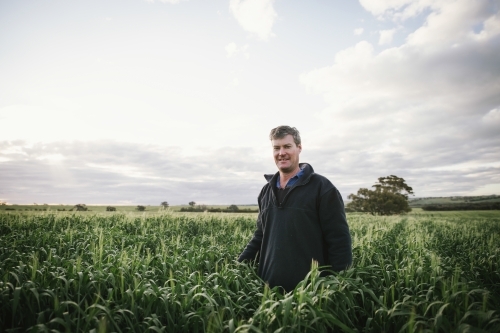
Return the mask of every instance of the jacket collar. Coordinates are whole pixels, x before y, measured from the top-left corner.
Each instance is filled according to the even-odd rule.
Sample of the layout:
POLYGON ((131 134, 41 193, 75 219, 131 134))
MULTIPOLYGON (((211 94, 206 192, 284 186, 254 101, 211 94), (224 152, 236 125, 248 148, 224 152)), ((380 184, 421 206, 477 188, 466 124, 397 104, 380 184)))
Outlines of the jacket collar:
MULTIPOLYGON (((311 165, 307 163, 299 163, 299 167, 304 170, 304 174, 300 177, 298 181, 294 186, 301 185, 308 182, 310 177, 314 174, 314 171, 311 165)), ((274 174, 265 174, 264 176, 266 179, 271 185, 276 183, 277 178, 279 174, 279 171, 274 174)))

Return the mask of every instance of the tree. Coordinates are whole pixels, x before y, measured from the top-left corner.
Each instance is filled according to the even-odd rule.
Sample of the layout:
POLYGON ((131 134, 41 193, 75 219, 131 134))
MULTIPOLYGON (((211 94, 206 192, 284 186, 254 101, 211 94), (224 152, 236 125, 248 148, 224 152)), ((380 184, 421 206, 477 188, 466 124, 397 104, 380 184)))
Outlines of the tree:
POLYGON ((166 201, 165 201, 161 203, 161 206, 165 209, 169 207, 169 203, 166 201))
POLYGON ((192 201, 190 203, 189 201, 189 206, 190 206, 194 208, 194 207, 196 203, 197 202, 192 201))
POLYGON ((135 208, 139 211, 145 211, 146 209, 146 207, 141 205, 139 205, 135 208))
POLYGON ((77 204, 72 208, 70 210, 71 212, 74 208, 77 211, 88 211, 88 207, 84 204, 77 204))
POLYGON ((107 206, 106 211, 116 211, 116 208, 111 206, 107 206))
POLYGON ((237 206, 233 204, 231 205, 227 208, 228 211, 235 212, 239 211, 239 210, 238 206, 237 206))
POLYGON ((404 179, 391 174, 390 176, 378 178, 378 182, 372 186, 375 190, 371 190, 366 188, 360 188, 356 194, 351 194, 347 197, 353 201, 347 204, 347 209, 362 212, 367 212, 373 215, 385 215, 404 214, 411 211, 408 202, 408 196, 414 194, 412 188, 406 184, 404 179))

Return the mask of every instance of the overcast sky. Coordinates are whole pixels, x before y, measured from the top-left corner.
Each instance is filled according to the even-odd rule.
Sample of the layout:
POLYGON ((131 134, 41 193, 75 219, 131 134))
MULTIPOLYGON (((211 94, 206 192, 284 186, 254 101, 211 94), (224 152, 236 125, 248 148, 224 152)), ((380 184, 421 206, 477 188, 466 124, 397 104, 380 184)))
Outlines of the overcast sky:
POLYGON ((207 204, 253 204, 265 181, 263 174, 276 172, 268 135, 270 129, 283 124, 299 128, 303 143, 301 162, 309 162, 317 173, 327 176, 345 196, 374 184, 378 177, 394 174, 405 179, 418 197, 462 195, 500 194, 500 0, 307 0, 119 0, 97 1, 36 0, 28 1, 6 0, 0 1, 0 200, 10 203, 121 204, 185 204, 190 201, 207 204))

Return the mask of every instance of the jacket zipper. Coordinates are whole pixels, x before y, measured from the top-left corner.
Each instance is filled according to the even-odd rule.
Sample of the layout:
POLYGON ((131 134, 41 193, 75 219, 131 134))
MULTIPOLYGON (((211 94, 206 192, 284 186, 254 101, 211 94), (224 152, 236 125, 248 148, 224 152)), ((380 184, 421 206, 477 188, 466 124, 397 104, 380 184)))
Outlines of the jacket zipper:
POLYGON ((277 206, 281 209, 284 204, 285 204, 286 200, 292 191, 293 190, 297 187, 302 186, 308 184, 313 174, 311 174, 304 183, 293 185, 283 199, 283 201, 281 204, 278 200, 276 196, 274 191, 272 191, 273 197, 274 195, 275 202, 279 203, 278 204, 277 206))

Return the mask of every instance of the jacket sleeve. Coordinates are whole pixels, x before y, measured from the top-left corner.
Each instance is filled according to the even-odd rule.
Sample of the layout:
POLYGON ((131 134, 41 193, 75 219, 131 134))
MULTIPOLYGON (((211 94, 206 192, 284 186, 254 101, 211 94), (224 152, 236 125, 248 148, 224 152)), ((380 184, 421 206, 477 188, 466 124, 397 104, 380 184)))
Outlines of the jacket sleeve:
POLYGON ((323 234, 323 238, 326 249, 327 261, 332 267, 334 271, 340 271, 349 267, 352 263, 352 247, 350 234, 345 212, 343 200, 337 189, 334 187, 320 197, 319 213, 321 226, 323 234))
POLYGON ((241 262, 245 260, 252 261, 258 261, 260 252, 263 235, 261 219, 260 218, 260 212, 259 217, 257 221, 257 228, 252 238, 238 258, 238 261, 241 262))

